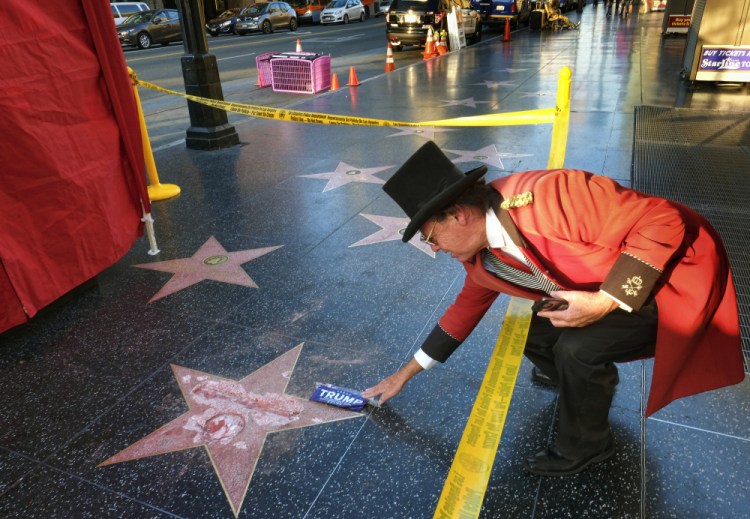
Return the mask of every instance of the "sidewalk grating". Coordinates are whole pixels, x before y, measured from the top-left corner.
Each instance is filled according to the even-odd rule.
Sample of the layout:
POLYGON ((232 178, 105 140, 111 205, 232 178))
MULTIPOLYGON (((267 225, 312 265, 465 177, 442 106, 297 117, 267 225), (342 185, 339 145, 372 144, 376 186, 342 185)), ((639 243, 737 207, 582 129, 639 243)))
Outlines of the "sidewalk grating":
POLYGON ((693 208, 706 217, 722 236, 729 255, 738 296, 740 324, 746 372, 750 372, 750 260, 747 253, 747 245, 750 241, 747 198, 750 188, 750 113, 727 112, 647 106, 637 106, 635 112, 635 122, 633 164, 633 188, 674 200, 693 208))

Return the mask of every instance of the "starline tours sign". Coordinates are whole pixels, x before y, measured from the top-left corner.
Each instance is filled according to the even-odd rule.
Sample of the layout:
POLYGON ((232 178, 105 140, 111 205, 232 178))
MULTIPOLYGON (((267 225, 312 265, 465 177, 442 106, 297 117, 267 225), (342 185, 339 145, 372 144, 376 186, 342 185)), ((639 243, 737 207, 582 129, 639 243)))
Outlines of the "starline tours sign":
POLYGON ((712 46, 702 46, 696 77, 697 80, 732 81, 741 81, 745 82, 750 81, 750 46, 712 46))

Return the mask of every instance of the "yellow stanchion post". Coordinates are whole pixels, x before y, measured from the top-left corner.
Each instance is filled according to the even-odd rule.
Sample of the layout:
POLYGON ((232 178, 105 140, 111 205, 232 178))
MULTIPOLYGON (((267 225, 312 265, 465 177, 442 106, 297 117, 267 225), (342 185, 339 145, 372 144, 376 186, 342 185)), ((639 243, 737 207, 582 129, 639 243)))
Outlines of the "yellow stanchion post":
POLYGON ((173 184, 160 184, 154 159, 143 112, 137 88, 136 73, 128 66, 128 71, 133 85, 133 89, 138 111, 145 164, 149 180, 148 193, 150 201, 155 201, 167 199, 177 196, 180 192, 180 187, 173 184))
POLYGON ((557 97, 548 164, 548 169, 556 169, 564 167, 564 163, 569 125, 570 107, 570 94, 572 73, 569 67, 564 67, 559 71, 557 97))

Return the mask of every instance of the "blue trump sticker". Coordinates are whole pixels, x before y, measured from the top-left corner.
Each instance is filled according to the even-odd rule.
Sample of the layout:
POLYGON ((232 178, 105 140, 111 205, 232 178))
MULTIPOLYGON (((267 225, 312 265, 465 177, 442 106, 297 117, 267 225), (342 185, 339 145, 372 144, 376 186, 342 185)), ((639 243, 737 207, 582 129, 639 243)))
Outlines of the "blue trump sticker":
POLYGON ((355 411, 361 411, 368 404, 369 400, 365 398, 355 391, 327 384, 319 384, 309 400, 336 406, 355 411))

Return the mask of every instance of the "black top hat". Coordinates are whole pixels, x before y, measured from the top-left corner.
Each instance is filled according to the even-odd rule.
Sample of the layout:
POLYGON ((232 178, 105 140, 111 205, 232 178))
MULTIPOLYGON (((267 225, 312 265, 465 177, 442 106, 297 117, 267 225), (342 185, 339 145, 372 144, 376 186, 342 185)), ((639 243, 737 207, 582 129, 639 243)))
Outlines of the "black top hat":
POLYGON ((487 167, 481 166, 466 173, 462 172, 448 159, 434 142, 428 141, 408 159, 400 169, 384 184, 383 189, 404 211, 411 220, 404 233, 401 241, 408 242, 422 225, 432 216, 449 207, 465 190, 486 173, 487 167))

